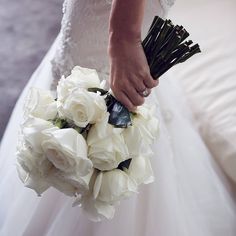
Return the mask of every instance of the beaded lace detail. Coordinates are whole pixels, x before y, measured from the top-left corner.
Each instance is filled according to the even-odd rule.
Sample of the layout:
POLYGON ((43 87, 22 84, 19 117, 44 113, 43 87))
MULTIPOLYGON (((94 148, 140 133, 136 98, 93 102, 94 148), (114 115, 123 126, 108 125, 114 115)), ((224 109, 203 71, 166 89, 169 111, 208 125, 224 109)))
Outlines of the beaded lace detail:
POLYGON ((63 4, 62 10, 63 16, 61 23, 61 29, 59 35, 58 34, 59 40, 59 45, 57 48, 57 50, 54 58, 51 62, 52 66, 52 72, 54 79, 51 88, 55 89, 59 79, 60 79, 62 75, 67 75, 73 63, 72 55, 71 55, 70 51, 73 47, 73 42, 70 37, 71 33, 71 24, 66 14, 67 4, 68 0, 65 0, 63 4))

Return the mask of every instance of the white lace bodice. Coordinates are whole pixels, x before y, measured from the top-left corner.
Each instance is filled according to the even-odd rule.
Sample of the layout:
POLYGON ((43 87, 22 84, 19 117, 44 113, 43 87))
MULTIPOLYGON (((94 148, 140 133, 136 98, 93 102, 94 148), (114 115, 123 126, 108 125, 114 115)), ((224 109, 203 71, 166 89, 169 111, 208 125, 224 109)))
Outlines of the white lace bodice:
MULTIPOLYGON (((109 62, 107 54, 108 34, 108 29, 110 9, 113 0, 65 0, 63 7, 63 15, 60 32, 58 36, 59 38, 59 43, 53 60, 52 61, 52 68, 54 79, 54 84, 55 86, 62 75, 67 75, 74 66, 78 65, 96 69, 102 79, 107 79, 109 71, 109 62)), ((144 38, 155 14, 164 18, 168 10, 173 4, 175 0, 147 0, 147 2, 143 24, 142 31, 142 35, 144 38)))

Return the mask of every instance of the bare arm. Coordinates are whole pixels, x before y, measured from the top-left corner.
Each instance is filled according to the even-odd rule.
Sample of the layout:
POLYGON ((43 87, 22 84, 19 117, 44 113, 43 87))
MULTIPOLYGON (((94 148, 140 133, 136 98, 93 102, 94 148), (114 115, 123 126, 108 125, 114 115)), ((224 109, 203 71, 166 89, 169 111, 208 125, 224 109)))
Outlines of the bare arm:
POLYGON ((158 81, 154 81, 150 73, 150 71, 141 43, 141 29, 145 10, 146 0, 113 0, 110 16, 109 27, 109 39, 108 52, 110 59, 110 85, 117 99, 125 105, 130 110, 135 110, 136 106, 143 104, 144 99, 140 94, 146 87, 150 89, 158 85, 158 81))
POLYGON ((110 17, 109 26, 109 32, 110 40, 119 40, 122 38, 125 40, 140 40, 141 36, 141 28, 144 15, 144 11, 146 3, 146 0, 113 0, 110 17))

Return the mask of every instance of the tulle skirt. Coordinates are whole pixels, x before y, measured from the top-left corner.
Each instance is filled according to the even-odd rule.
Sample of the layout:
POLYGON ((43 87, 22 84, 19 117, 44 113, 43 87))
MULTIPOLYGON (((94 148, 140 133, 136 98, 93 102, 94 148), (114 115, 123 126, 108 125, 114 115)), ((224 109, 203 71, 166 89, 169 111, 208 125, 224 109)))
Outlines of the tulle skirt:
POLYGON ((42 62, 32 76, 17 103, 13 112, 1 144, 0 157, 0 236, 7 236, 40 236, 44 235, 53 236, 149 236, 236 236, 236 205, 235 197, 229 182, 215 162, 213 157, 209 153, 200 136, 195 125, 180 88, 171 73, 160 79, 160 85, 152 93, 146 102, 156 104, 157 110, 157 115, 160 120, 160 136, 153 146, 154 155, 151 159, 155 176, 155 182, 141 187, 139 193, 126 200, 122 201, 117 208, 115 216, 111 221, 106 220, 98 223, 90 222, 83 214, 79 207, 71 207, 73 200, 52 188, 39 197, 30 189, 24 187, 17 175, 15 151, 19 126, 22 120, 22 108, 26 94, 31 86, 49 89, 52 82, 51 66, 50 61, 54 56, 58 41, 58 37, 42 62))

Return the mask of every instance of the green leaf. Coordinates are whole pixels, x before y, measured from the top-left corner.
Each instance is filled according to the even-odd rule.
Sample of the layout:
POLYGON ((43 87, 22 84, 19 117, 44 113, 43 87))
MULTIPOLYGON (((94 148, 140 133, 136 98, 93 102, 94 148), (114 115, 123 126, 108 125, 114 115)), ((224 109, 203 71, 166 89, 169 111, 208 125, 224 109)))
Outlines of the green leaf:
POLYGON ((108 93, 109 92, 105 90, 100 88, 94 88, 96 87, 92 88, 88 88, 89 93, 90 92, 94 92, 95 93, 100 92, 102 96, 103 95, 104 95, 108 93))
POLYGON ((61 129, 63 128, 67 128, 68 127, 68 123, 65 119, 57 118, 52 121, 54 125, 61 129))

